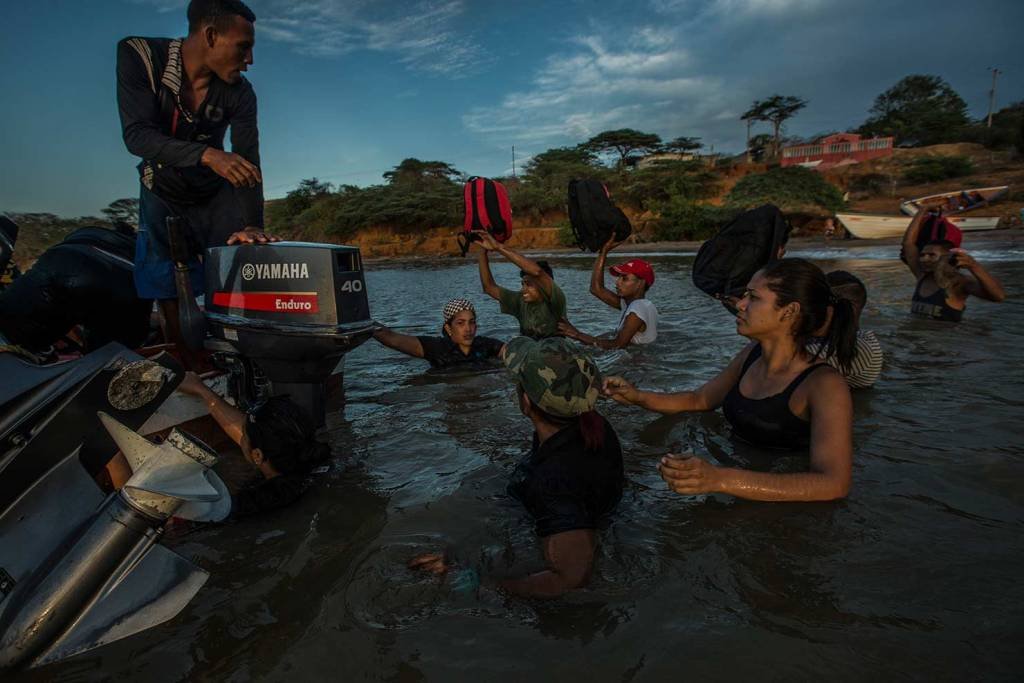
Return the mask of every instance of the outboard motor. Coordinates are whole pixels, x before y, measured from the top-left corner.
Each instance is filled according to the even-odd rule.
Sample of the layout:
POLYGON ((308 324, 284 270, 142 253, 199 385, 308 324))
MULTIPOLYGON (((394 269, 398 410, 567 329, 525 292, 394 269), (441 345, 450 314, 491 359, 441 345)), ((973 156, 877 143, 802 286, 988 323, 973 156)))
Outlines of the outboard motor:
MULTIPOLYGON (((258 388, 265 377, 271 395, 287 395, 301 407, 318 427, 324 424, 326 388, 331 376, 341 374, 344 355, 371 337, 375 325, 370 317, 360 253, 356 247, 311 243, 281 242, 268 244, 214 247, 205 252, 206 317, 212 340, 207 340, 207 346, 245 377, 238 385, 258 388)), ((258 397, 236 396, 243 407, 258 397)))
POLYGON ((39 366, 10 353, 0 353, 0 494, 0 679, 10 669, 50 663, 103 645, 167 621, 185 607, 207 579, 208 573, 160 544, 163 526, 170 516, 199 521, 217 521, 229 514, 231 503, 227 489, 211 469, 217 455, 205 444, 176 429, 161 443, 153 443, 133 432, 146 422, 178 384, 185 373, 167 353, 147 360, 113 342, 75 361, 39 366), (105 496, 92 478, 120 449, 133 473, 122 489, 105 496))

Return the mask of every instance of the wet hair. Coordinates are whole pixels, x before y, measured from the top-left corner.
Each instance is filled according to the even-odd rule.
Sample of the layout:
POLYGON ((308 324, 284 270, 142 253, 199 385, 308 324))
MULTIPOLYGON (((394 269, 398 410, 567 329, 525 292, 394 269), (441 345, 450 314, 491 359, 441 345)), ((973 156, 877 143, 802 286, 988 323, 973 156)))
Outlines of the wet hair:
POLYGON ((828 319, 828 308, 833 308, 832 318, 823 343, 815 355, 816 359, 823 353, 826 359, 835 358, 844 373, 849 372, 856 350, 856 330, 855 313, 852 301, 838 296, 833 292, 823 271, 809 261, 799 258, 786 258, 769 263, 761 272, 767 281, 768 288, 776 295, 778 308, 795 302, 800 305, 799 317, 793 328, 793 333, 799 347, 803 349, 814 334, 828 319))
POLYGON ((826 280, 831 288, 833 293, 838 297, 849 300, 854 304, 857 309, 863 309, 867 301, 867 291, 863 282, 850 272, 842 270, 837 270, 826 273, 826 280))
POLYGON ((948 240, 931 240, 924 244, 922 248, 929 246, 937 246, 947 251, 956 248, 956 245, 952 242, 948 240))
MULTIPOLYGON (((604 446, 605 436, 605 426, 603 418, 596 410, 587 411, 577 416, 570 417, 556 416, 542 409, 530 400, 531 410, 535 411, 544 421, 560 426, 567 426, 577 423, 584 443, 584 449, 588 451, 598 451, 604 446)), ((517 383, 517 390, 520 400, 524 397, 528 397, 522 385, 517 383)))
MULTIPOLYGON (((546 260, 540 260, 536 262, 539 267, 550 277, 554 280, 553 272, 552 268, 546 260)), ((529 274, 524 271, 520 270, 520 278, 525 277, 529 274)))
POLYGON ((212 25, 218 32, 222 32, 229 28, 236 15, 251 23, 255 23, 256 19, 255 15, 247 5, 240 0, 191 0, 187 10, 188 28, 190 34, 195 33, 207 25, 212 25))
POLYGON ((243 428, 252 449, 259 448, 275 469, 282 474, 307 473, 314 465, 329 458, 330 450, 327 445, 316 440, 313 436, 314 429, 306 416, 296 404, 285 396, 271 398, 249 411, 243 428))

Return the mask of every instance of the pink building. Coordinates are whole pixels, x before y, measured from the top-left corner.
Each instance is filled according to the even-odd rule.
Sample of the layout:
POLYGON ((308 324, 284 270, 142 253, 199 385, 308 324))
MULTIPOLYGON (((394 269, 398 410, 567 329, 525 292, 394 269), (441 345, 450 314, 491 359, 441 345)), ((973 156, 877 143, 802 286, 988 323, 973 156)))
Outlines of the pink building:
POLYGON ((893 137, 862 139, 860 135, 851 133, 842 133, 826 137, 815 143, 782 148, 781 166, 800 165, 817 170, 823 170, 841 165, 853 164, 872 159, 891 156, 893 152, 893 137))

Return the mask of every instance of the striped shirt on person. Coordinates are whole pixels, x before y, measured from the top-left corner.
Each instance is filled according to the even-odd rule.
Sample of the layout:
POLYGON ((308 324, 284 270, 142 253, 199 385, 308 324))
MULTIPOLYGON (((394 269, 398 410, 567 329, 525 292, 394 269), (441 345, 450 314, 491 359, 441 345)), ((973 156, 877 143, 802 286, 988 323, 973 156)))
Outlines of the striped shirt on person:
MULTIPOLYGON (((883 362, 883 355, 881 346, 874 333, 870 331, 858 330, 856 336, 855 353, 849 373, 843 373, 838 365, 838 361, 834 356, 826 361, 842 373, 851 389, 870 388, 878 379, 881 373, 883 362)), ((819 339, 812 339, 806 346, 807 351, 813 355, 823 352, 823 341, 819 339)))

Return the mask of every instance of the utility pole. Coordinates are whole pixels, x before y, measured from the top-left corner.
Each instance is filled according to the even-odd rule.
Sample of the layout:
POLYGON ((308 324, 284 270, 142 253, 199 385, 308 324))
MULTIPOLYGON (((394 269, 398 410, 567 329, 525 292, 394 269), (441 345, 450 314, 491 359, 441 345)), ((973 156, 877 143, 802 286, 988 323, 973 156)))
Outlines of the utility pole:
POLYGON ((994 67, 989 67, 989 69, 992 73, 992 83, 989 100, 989 107, 987 121, 987 127, 991 129, 994 108, 997 76, 1001 73, 999 69, 994 67))
POLYGON ((512 174, 514 179, 516 177, 515 156, 515 149, 513 144, 512 147, 512 174))

